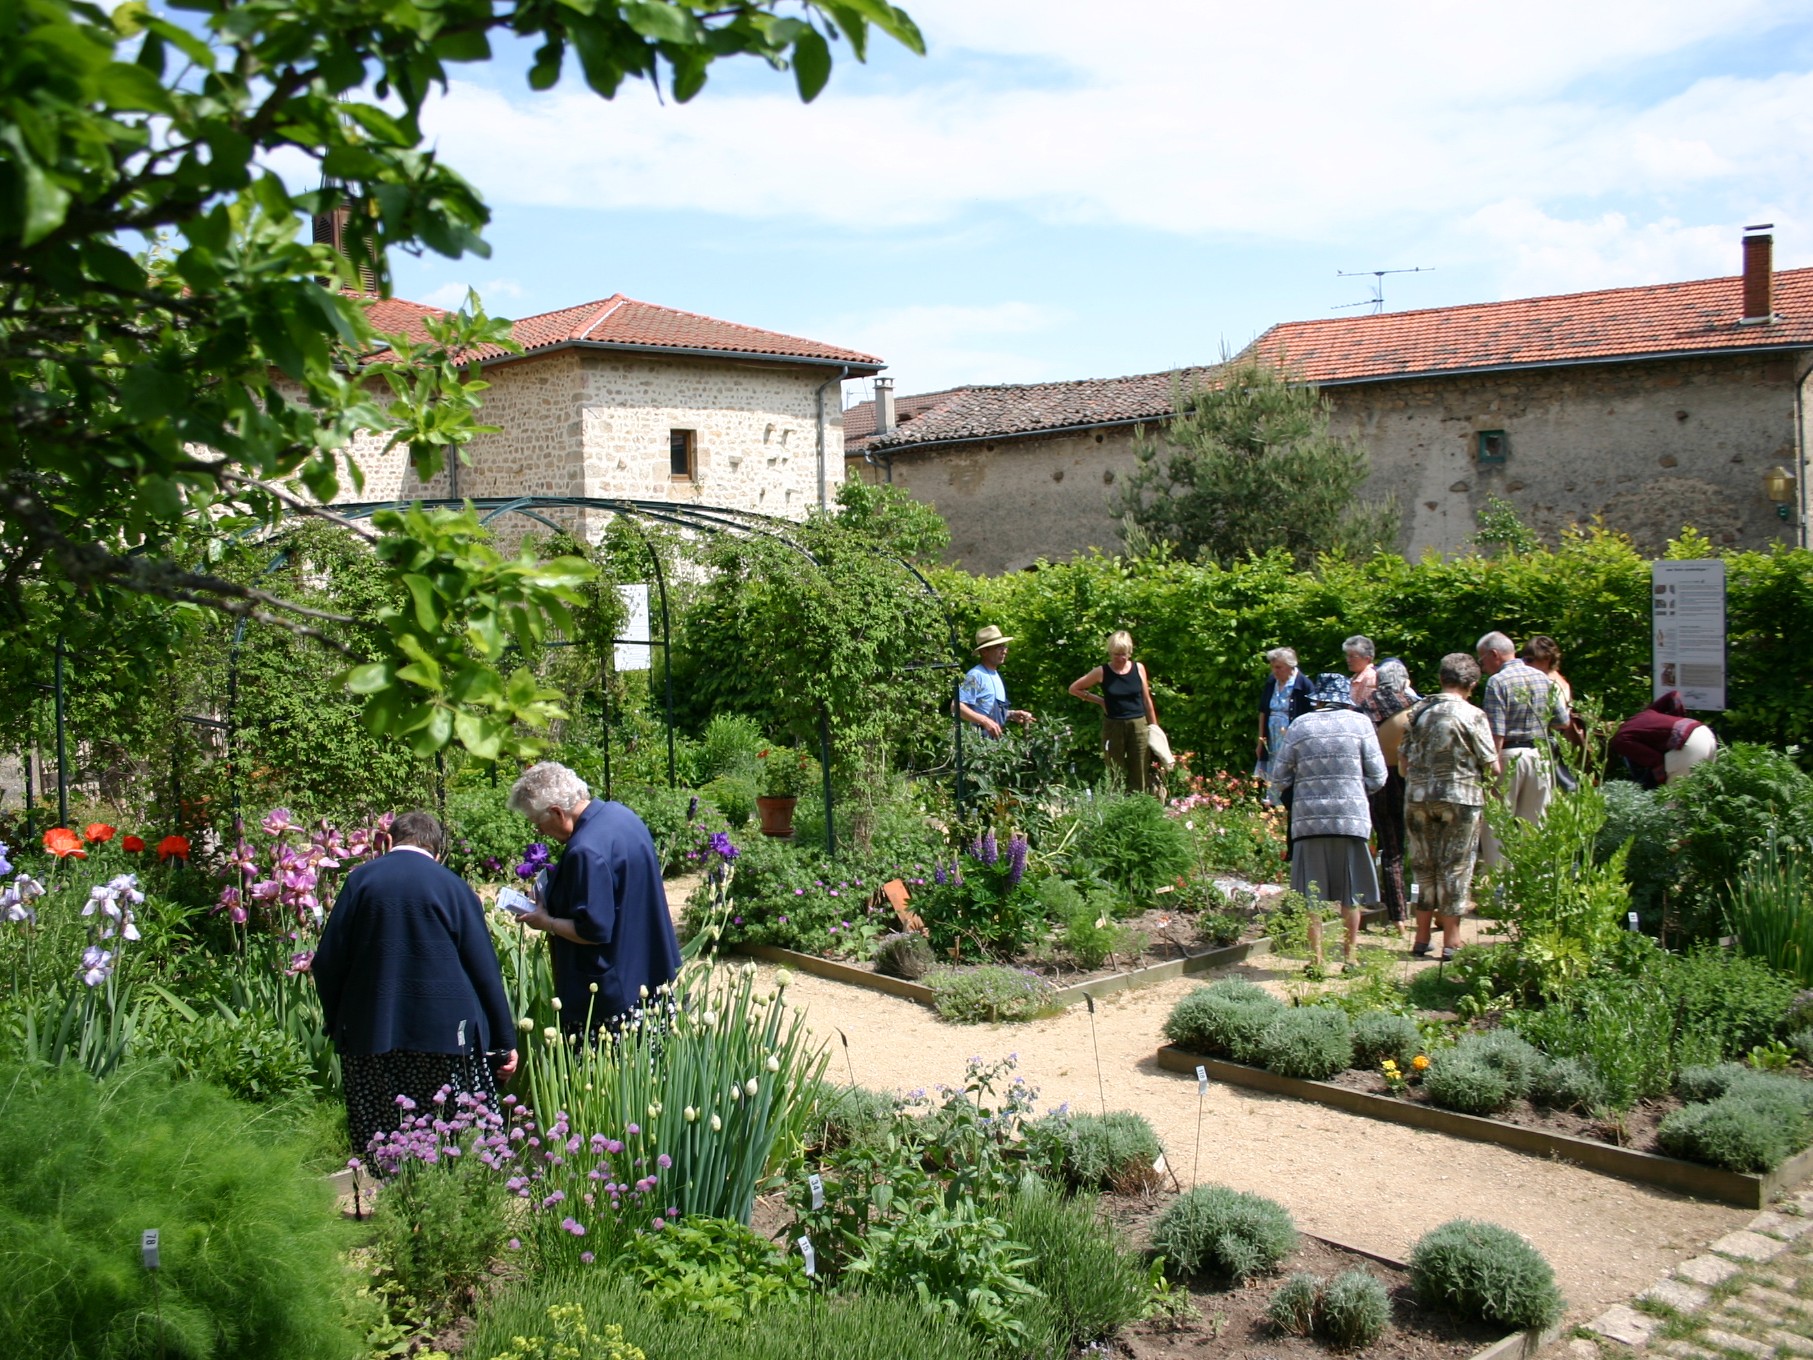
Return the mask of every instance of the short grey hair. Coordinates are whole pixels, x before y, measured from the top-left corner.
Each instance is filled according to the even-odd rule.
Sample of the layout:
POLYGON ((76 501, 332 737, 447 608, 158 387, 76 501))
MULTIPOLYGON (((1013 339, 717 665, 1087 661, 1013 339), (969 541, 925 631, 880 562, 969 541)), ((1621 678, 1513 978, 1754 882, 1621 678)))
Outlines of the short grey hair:
POLYGON ((1359 655, 1370 661, 1376 656, 1374 641, 1363 635, 1355 635, 1346 639, 1343 644, 1343 652, 1348 655, 1359 655))
POLYGON ((1479 665, 1473 656, 1463 652, 1446 654, 1439 663, 1439 677, 1441 685, 1462 688, 1471 688, 1477 685, 1481 674, 1479 665))
POLYGON ((1514 655, 1516 649, 1512 640, 1503 632, 1493 631, 1481 637, 1476 645, 1475 653, 1484 652, 1494 655, 1509 656, 1514 655))
POLYGON ((569 768, 559 763, 548 761, 531 766, 513 785, 507 801, 508 808, 534 822, 556 807, 566 811, 575 811, 590 800, 590 791, 585 782, 569 768))
POLYGON ((1298 657, 1293 648, 1281 646, 1269 650, 1263 655, 1268 665, 1282 661, 1295 669, 1298 665, 1298 657))
POLYGON ((1394 658, 1386 661, 1377 667, 1377 689, 1388 692, 1408 691, 1410 687, 1410 678, 1406 665, 1400 660, 1394 658))

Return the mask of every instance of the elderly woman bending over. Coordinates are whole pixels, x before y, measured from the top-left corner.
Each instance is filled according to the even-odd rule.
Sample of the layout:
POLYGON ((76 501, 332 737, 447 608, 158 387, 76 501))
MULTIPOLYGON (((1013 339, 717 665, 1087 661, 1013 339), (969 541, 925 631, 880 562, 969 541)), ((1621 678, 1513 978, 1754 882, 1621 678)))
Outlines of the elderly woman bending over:
POLYGON ((540 835, 566 845, 536 911, 519 918, 525 926, 549 933, 555 989, 562 1005, 562 1023, 568 1030, 595 1033, 602 1027, 616 1028, 647 999, 676 976, 682 959, 664 893, 660 859, 646 825, 624 804, 593 799, 584 781, 564 765, 545 761, 526 770, 511 789, 507 806, 527 819, 540 835))

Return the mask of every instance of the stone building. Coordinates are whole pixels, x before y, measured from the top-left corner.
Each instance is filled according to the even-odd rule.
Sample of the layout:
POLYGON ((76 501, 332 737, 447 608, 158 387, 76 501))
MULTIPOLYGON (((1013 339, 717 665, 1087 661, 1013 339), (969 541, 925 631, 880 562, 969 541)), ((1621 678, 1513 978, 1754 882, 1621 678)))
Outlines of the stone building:
MULTIPOLYGON (((473 355, 490 387, 482 395, 481 419, 501 432, 476 437, 468 447, 469 465, 445 470, 426 486, 417 481, 404 451, 382 452, 375 438, 354 447, 366 480, 362 491, 343 490, 344 501, 537 495, 632 499, 703 504, 802 520, 811 507, 832 501, 844 474, 841 381, 877 373, 884 365, 873 356, 617 296, 513 322, 520 355, 489 347, 473 355)), ((438 310, 396 298, 372 301, 371 318, 380 330, 423 336, 422 323, 438 310)), ((603 529, 599 516, 579 516, 575 525, 590 538, 603 529)))
MULTIPOLYGON (((1372 461, 1368 497, 1395 494, 1404 512, 1404 552, 1463 550, 1489 497, 1500 496, 1535 530, 1552 537, 1569 524, 1599 520, 1653 553, 1688 524, 1731 546, 1806 542, 1808 445, 1813 433, 1808 387, 1813 368, 1813 269, 1773 271, 1770 237, 1754 234, 1745 240, 1745 273, 1727 278, 1274 326, 1248 348, 1318 386, 1330 401, 1335 431, 1356 437, 1372 461)), ((1108 512, 1113 480, 1132 465, 1136 432, 1160 436, 1179 383, 1212 381, 1212 369, 1090 382, 960 389, 895 401, 892 420, 872 402, 846 411, 846 450, 867 477, 893 479, 936 506, 952 525, 952 556, 974 571, 1001 571, 1119 544, 1119 527, 1108 512)))

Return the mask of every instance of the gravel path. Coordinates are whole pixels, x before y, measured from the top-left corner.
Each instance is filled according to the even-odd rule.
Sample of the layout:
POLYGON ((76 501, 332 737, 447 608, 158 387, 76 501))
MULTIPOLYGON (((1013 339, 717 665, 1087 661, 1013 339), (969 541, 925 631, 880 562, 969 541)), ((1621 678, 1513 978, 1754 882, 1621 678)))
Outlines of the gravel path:
MULTIPOLYGON (((1530 1237, 1554 1265, 1570 1303, 1570 1319, 1582 1321, 1627 1298, 1715 1239, 1744 1225, 1754 1212, 1698 1202, 1604 1177, 1565 1164, 1211 1083, 1201 1116, 1200 1177, 1276 1198, 1312 1233, 1400 1258, 1423 1232, 1456 1216, 1499 1222, 1530 1237)), ((1042 1106, 1066 1102, 1079 1109, 1123 1109, 1141 1112, 1153 1123, 1186 1187, 1197 1161, 1198 1102, 1193 1078, 1159 1071, 1153 1058, 1169 1007, 1202 979, 1181 979, 1099 1001, 1094 1037, 1100 1052, 1100 1085, 1093 1056, 1090 1017, 1085 1007, 1024 1025, 954 1026, 916 1004, 797 973, 788 994, 832 1045, 831 1075, 888 1091, 960 1082, 967 1058, 1019 1054, 1019 1073, 1039 1089, 1042 1106), (849 1067, 838 1035, 848 1039, 849 1067)))

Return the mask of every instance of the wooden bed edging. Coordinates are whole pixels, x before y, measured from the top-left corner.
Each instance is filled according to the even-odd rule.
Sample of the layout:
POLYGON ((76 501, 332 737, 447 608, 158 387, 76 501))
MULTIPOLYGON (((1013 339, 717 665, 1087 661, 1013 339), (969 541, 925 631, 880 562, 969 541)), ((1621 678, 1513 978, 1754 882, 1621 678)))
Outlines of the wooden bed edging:
MULTIPOLYGON (((1126 972, 1057 987, 1053 1004, 1064 1008, 1080 1003, 1086 995, 1101 998, 1114 993, 1234 965, 1270 948, 1270 937, 1263 937, 1126 972)), ((906 999, 929 1008, 936 1006, 932 989, 924 983, 889 977, 853 964, 768 945, 736 945, 733 952, 819 976, 906 999)))
POLYGON ((1192 1074, 1201 1065, 1215 1080, 1318 1103, 1372 1118, 1569 1161, 1603 1174, 1745 1208, 1763 1209, 1778 1192, 1813 1174, 1813 1149, 1805 1150, 1767 1174, 1741 1173, 1452 1111, 1321 1082, 1285 1077, 1259 1068, 1189 1053, 1169 1044, 1157 1051, 1157 1064, 1164 1070, 1192 1074))

